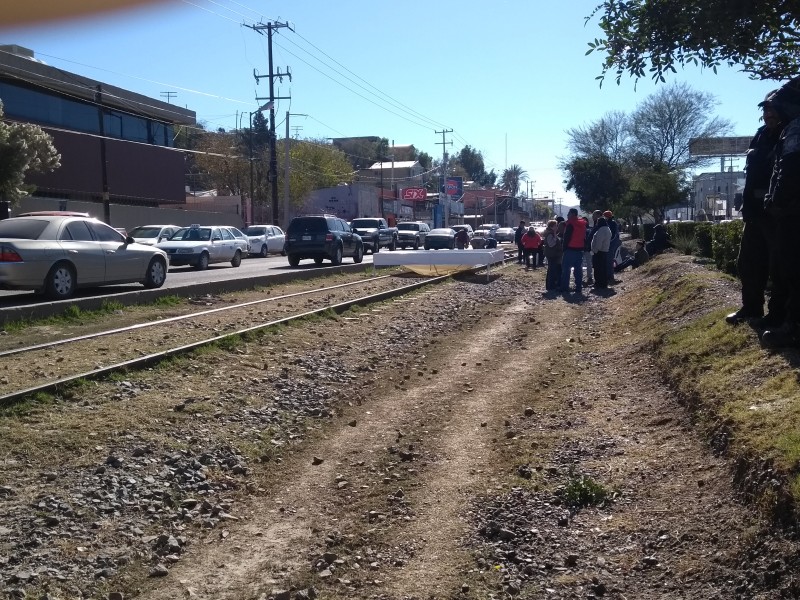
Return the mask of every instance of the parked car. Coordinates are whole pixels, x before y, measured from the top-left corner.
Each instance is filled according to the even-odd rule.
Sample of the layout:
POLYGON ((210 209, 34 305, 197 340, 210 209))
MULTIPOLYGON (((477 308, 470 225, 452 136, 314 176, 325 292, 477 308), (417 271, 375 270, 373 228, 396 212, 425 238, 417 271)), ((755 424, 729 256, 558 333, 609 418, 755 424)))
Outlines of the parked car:
POLYGON ((248 256, 251 250, 250 242, 248 236, 244 234, 241 230, 236 227, 232 226, 227 226, 228 230, 233 234, 236 239, 238 243, 238 247, 241 249, 243 258, 248 256))
POLYGON ((162 287, 167 275, 167 256, 164 251, 137 243, 131 236, 125 237, 108 225, 91 217, 60 214, 21 216, 0 220, 0 289, 33 290, 55 300, 68 299, 78 288, 121 283, 141 282, 146 288, 162 287))
POLYGON ((409 245, 415 250, 424 245, 425 240, 430 228, 425 222, 404 222, 397 225, 398 235, 397 243, 403 250, 409 245))
POLYGON ((345 221, 333 215, 307 215, 293 218, 287 229, 285 250, 290 266, 296 267, 302 259, 313 259, 318 266, 327 258, 334 265, 340 265, 344 256, 351 256, 354 263, 361 263, 364 255, 364 247, 361 237, 353 232, 349 224, 345 221))
POLYGON ((137 243, 149 245, 154 245, 161 241, 169 239, 180 227, 176 225, 144 225, 133 228, 128 234, 135 239, 137 243))
POLYGON ((500 227, 494 231, 494 237, 498 243, 507 242, 513 243, 515 238, 515 229, 510 227, 500 227))
POLYGON ((474 235, 474 232, 472 226, 468 224, 458 224, 456 225, 452 225, 451 228, 457 232, 461 229, 466 229, 468 233, 470 240, 471 240, 474 235))
POLYGON ((437 228, 431 230, 427 235, 424 244, 425 250, 436 249, 455 249, 455 241, 456 231, 452 228, 437 228))
POLYGON ((236 238, 228 226, 207 226, 193 225, 178 229, 169 240, 158 243, 156 247, 162 249, 167 253, 171 266, 179 266, 190 265, 199 270, 206 270, 211 263, 230 262, 233 267, 239 267, 242 259, 245 254, 241 241, 236 238))
POLYGON ((285 243, 285 235, 281 228, 273 225, 250 225, 243 231, 249 238, 251 249, 251 253, 255 256, 266 257, 270 254, 279 253, 285 255, 284 247, 285 243))

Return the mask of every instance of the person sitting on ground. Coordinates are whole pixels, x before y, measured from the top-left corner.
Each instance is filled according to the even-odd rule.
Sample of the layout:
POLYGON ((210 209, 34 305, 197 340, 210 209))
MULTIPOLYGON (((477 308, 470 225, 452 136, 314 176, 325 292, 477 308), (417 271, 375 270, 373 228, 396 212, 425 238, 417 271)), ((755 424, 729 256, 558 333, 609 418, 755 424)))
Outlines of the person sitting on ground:
POLYGON ((669 234, 664 226, 660 223, 655 225, 654 230, 654 238, 645 245, 645 249, 650 257, 663 252, 669 247, 671 246, 671 242, 669 234))
POLYGON ((521 239, 521 244, 523 248, 526 270, 537 267, 536 260, 536 256, 542 243, 542 238, 532 225, 523 235, 521 239))
POLYGON ((650 256, 646 250, 643 240, 637 240, 636 245, 636 252, 632 255, 628 257, 615 267, 615 272, 619 272, 630 266, 633 268, 637 268, 649 260, 650 256))

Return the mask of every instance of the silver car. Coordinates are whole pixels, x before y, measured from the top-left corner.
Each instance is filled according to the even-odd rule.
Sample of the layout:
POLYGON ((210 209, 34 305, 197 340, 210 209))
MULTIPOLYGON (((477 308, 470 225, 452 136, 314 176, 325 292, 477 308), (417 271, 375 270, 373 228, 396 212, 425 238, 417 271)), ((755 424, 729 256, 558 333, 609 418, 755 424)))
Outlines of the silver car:
POLYGON ((52 213, 14 217, 0 221, 0 289, 33 290, 55 300, 68 299, 78 288, 123 283, 139 282, 148 288, 159 288, 165 283, 167 272, 167 255, 161 250, 137 243, 99 220, 90 217, 52 213))
POLYGON ((142 225, 134 228, 127 233, 138 243, 149 245, 154 245, 169 238, 181 227, 176 225, 142 225))
POLYGON ((166 252, 171 266, 177 266, 190 265, 199 270, 206 270, 211 263, 230 262, 233 267, 239 267, 242 259, 247 252, 241 241, 235 237, 228 226, 207 226, 193 225, 178 230, 169 240, 158 243, 156 247, 166 252))
POLYGON ((248 237, 250 242, 252 255, 264 258, 273 253, 285 255, 285 235, 281 228, 273 225, 250 225, 243 231, 248 237))

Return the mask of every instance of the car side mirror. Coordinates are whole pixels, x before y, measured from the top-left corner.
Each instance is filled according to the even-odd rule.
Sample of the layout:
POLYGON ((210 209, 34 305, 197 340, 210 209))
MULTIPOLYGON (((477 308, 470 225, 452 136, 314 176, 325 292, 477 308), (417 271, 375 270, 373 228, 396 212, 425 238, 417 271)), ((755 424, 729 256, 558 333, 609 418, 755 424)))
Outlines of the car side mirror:
POLYGON ((131 236, 126 236, 125 243, 127 244, 131 244, 136 243, 134 238, 131 236))

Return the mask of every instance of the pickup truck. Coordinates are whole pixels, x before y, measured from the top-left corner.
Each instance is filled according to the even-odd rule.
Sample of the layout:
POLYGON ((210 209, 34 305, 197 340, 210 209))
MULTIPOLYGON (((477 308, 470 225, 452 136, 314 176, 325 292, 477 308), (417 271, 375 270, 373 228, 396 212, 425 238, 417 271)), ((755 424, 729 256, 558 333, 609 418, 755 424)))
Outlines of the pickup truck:
POLYGON ((389 227, 385 219, 381 218, 369 218, 366 217, 354 219, 351 224, 352 231, 361 237, 365 251, 370 250, 373 254, 378 253, 381 247, 386 247, 393 251, 397 249, 398 231, 396 227, 389 227))

